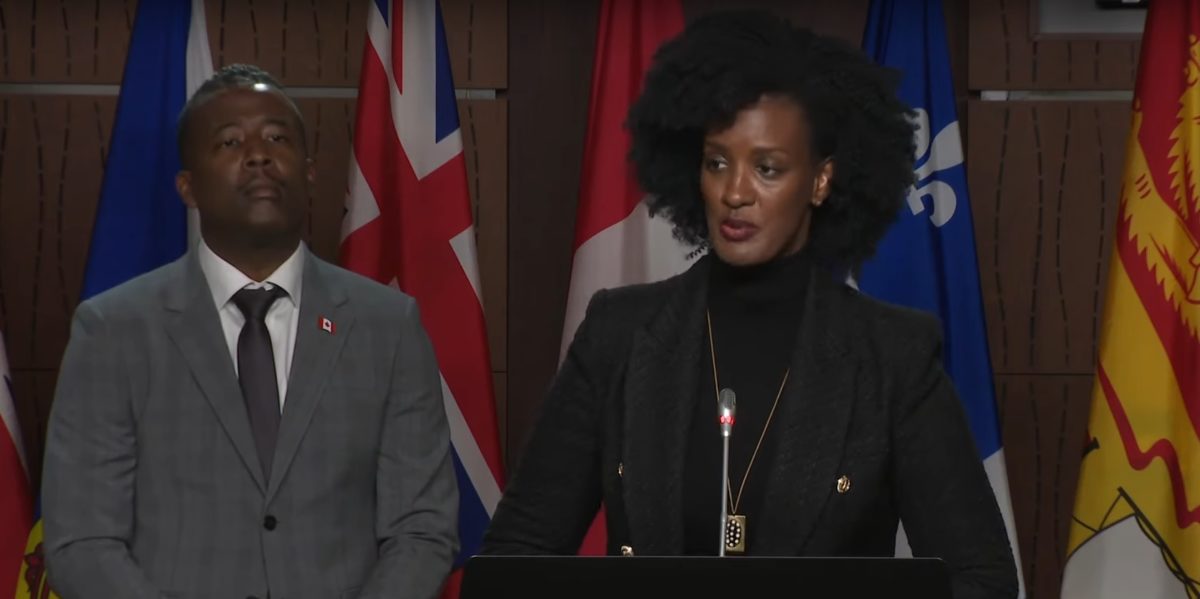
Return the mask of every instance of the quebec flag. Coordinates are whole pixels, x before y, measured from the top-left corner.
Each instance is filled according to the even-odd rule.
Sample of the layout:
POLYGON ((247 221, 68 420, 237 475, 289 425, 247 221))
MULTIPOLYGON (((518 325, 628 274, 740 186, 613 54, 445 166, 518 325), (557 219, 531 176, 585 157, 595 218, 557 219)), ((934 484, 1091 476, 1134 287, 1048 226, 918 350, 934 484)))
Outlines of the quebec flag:
MULTIPOLYGON (((944 362, 963 403, 975 441, 1004 518, 1018 571, 1021 598, 1025 592, 996 408, 967 185, 948 54, 944 17, 940 0, 873 0, 864 35, 864 50, 879 63, 901 71, 903 76, 898 96, 916 111, 916 184, 909 189, 899 218, 881 243, 875 257, 863 267, 857 281, 861 291, 883 300, 927 311, 940 316, 945 341, 944 362)), ((909 554, 907 543, 903 538, 898 539, 898 554, 909 554)))

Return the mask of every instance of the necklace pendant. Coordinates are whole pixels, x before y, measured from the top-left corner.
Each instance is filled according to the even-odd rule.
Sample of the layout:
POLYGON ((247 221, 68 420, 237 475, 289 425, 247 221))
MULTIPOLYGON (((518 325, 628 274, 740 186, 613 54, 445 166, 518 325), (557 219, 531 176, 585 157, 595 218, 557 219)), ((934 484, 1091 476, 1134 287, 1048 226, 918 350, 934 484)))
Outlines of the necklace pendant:
POLYGON ((744 515, 733 514, 726 516, 725 535, 725 548, 726 554, 737 555, 745 554, 746 544, 746 531, 747 521, 744 515))

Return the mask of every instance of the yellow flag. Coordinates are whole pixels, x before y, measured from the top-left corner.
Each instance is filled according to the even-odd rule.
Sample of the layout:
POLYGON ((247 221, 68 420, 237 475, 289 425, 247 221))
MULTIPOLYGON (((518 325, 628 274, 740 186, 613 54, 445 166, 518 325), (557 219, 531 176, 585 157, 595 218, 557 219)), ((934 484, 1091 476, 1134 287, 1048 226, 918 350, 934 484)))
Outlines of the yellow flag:
POLYGON ((58 599, 49 586, 46 575, 45 561, 42 546, 43 531, 41 519, 34 525, 29 535, 24 556, 21 565, 14 599, 58 599))
POLYGON ((1145 28, 1111 262, 1088 432, 1068 542, 1068 558, 1062 586, 1062 598, 1200 598, 1200 5, 1194 0, 1156 0, 1150 4, 1145 28))

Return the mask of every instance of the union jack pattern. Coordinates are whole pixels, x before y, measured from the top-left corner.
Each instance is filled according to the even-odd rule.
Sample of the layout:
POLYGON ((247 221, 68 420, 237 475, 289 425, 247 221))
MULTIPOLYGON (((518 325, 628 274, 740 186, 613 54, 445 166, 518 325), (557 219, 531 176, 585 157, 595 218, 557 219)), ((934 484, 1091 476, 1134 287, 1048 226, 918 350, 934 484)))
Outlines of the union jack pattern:
MULTIPOLYGON (((456 569, 477 551, 501 493, 502 468, 476 256, 474 232, 449 54, 437 0, 377 0, 370 2, 345 215, 342 234, 341 263, 349 269, 395 287, 416 298, 439 364, 460 492, 460 532, 462 547, 456 569)), ((457 573, 447 586, 447 594, 456 595, 457 573)))

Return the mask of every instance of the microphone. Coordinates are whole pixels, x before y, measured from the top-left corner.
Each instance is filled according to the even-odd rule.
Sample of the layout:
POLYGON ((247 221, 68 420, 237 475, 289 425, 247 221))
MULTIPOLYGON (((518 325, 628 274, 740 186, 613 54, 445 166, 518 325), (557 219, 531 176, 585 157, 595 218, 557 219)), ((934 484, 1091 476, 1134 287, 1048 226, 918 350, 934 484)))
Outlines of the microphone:
POLYGON ((723 451, 721 475, 720 522, 719 549, 718 556, 724 557, 726 548, 727 500, 729 479, 728 475, 729 467, 729 442, 735 420, 736 404, 736 395, 730 388, 724 388, 718 393, 720 433, 722 437, 723 451))
POLYGON ((719 393, 719 418, 721 433, 722 437, 727 438, 731 436, 733 426, 735 418, 736 404, 736 395, 730 388, 724 388, 719 393))

